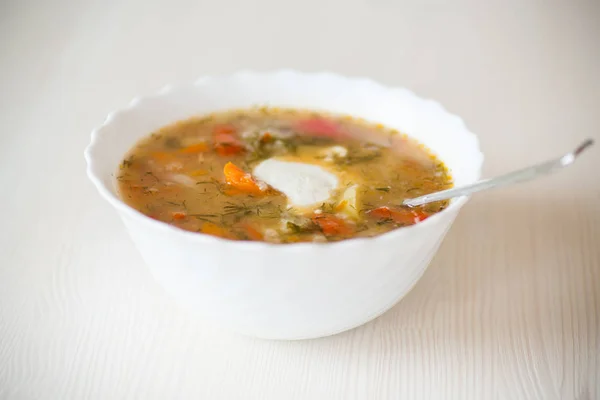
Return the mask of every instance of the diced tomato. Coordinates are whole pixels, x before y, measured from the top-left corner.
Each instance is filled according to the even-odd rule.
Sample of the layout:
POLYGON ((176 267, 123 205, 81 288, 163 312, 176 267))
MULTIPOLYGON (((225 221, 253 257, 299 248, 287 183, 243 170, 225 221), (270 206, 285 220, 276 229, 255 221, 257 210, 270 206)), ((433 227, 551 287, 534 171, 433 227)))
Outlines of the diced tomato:
POLYGON ((350 235, 353 231, 352 227, 345 221, 342 219, 332 215, 322 214, 317 215, 313 216, 312 220, 321 230, 324 234, 328 236, 335 235, 350 235))
POLYGON ((224 228, 220 226, 210 222, 205 222, 207 223, 204 223, 200 230, 203 233, 224 238, 229 238, 229 239, 233 238, 233 235, 228 231, 224 228))
POLYGON ((296 127, 299 131, 304 132, 311 135, 320 136, 324 136, 328 137, 335 138, 343 136, 338 127, 334 122, 325 119, 319 118, 314 118, 310 119, 299 121, 296 127))
POLYGON ((182 212, 173 212, 172 215, 173 219, 177 220, 181 220, 186 218, 186 213, 182 212))
POLYGON ((382 219, 390 219, 399 224, 410 225, 417 223, 426 219, 429 215, 424 212, 419 210, 409 209, 391 209, 387 206, 383 206, 372 210, 367 213, 375 218, 382 219))
POLYGON ((236 128, 233 126, 228 124, 224 124, 222 125, 218 125, 213 128, 213 131, 214 135, 222 135, 220 134, 235 135, 236 133, 236 128))
POLYGON ((428 214, 423 211, 413 210, 413 214, 415 215, 415 222, 420 222, 428 218, 429 216, 428 214))
POLYGON ((265 190, 261 189, 261 188, 251 174, 248 173, 238 167, 229 161, 224 168, 224 172, 226 183, 230 185, 233 188, 245 193, 254 194, 264 194, 265 190))
POLYGON ((242 153, 245 149, 242 143, 237 136, 235 128, 229 125, 219 125, 214 128, 213 132, 214 146, 217 153, 222 156, 228 156, 242 153))

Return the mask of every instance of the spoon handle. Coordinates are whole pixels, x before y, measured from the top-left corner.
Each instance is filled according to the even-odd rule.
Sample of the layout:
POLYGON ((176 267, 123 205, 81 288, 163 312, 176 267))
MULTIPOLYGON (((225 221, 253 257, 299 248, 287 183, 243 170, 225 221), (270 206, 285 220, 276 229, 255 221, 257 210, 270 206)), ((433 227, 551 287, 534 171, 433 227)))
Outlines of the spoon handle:
POLYGON ((587 148, 595 142, 591 139, 587 139, 577 147, 574 151, 570 152, 559 158, 522 169, 503 175, 493 178, 481 180, 469 185, 454 188, 429 194, 411 199, 405 199, 402 204, 409 207, 417 206, 437 201, 445 200, 456 197, 469 195, 480 191, 512 184, 531 180, 554 172, 573 163, 576 158, 587 148))

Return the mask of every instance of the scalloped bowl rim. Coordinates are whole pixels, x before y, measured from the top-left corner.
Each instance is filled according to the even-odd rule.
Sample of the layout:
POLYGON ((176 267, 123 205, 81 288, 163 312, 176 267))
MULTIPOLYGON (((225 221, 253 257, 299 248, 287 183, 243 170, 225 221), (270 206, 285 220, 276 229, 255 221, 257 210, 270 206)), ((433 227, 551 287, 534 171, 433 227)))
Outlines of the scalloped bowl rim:
MULTIPOLYGON (((461 118, 448 112, 441 104, 433 100, 421 98, 408 89, 399 87, 388 87, 369 78, 349 77, 329 72, 307 73, 290 70, 280 70, 271 72, 241 71, 233 74, 225 75, 204 76, 189 84, 168 84, 153 94, 145 96, 138 96, 132 99, 127 106, 109 113, 103 123, 92 131, 91 140, 84 152, 87 167, 86 171, 89 178, 101 195, 105 199, 115 208, 126 215, 153 228, 203 244, 221 243, 233 247, 253 248, 257 250, 277 248, 279 250, 295 252, 318 246, 335 247, 351 246, 358 243, 379 240, 394 241, 403 236, 434 223, 444 214, 459 209, 468 201, 469 197, 465 196, 453 199, 447 208, 417 224, 400 228, 372 237, 353 238, 335 242, 324 243, 304 242, 285 244, 280 244, 256 241, 236 241, 196 232, 187 231, 149 217, 128 205, 107 187, 100 177, 97 171, 97 163, 95 159, 95 152, 100 138, 107 127, 122 114, 130 112, 147 99, 156 99, 174 93, 177 89, 191 86, 200 87, 219 79, 242 79, 246 77, 255 77, 278 76, 282 75, 312 77, 329 77, 335 79, 343 79, 351 83, 366 82, 386 91, 402 91, 403 95, 427 103, 437 111, 455 118, 457 123, 461 125, 464 134, 470 137, 476 149, 476 164, 475 179, 480 179, 484 157, 480 149, 477 136, 468 129, 461 118)), ((410 132, 403 132, 410 136, 410 132)))

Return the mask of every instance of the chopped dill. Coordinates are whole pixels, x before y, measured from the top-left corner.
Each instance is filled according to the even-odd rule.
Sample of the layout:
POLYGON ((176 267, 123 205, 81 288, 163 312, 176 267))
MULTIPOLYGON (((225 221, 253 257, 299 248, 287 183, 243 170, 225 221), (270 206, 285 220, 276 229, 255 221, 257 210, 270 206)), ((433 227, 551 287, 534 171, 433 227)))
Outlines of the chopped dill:
POLYGON ((172 149, 177 149, 181 148, 181 143, 179 139, 175 137, 166 137, 164 143, 165 147, 172 149))
POLYGON ((120 169, 123 169, 131 167, 133 165, 134 157, 133 155, 123 160, 120 166, 120 169))
POLYGON ((375 160, 381 156, 381 152, 373 152, 368 154, 358 155, 351 155, 344 158, 337 160, 338 165, 345 165, 347 166, 352 165, 369 162, 375 160))
POLYGON ((190 216, 197 218, 216 218, 219 216, 215 214, 191 214, 190 216))
POLYGON ((145 175, 151 176, 153 178, 158 182, 159 181, 158 176, 157 178, 155 174, 154 176, 154 173, 150 171, 146 172, 145 175))
POLYGON ((203 216, 200 214, 191 215, 191 216, 201 221, 205 222, 209 222, 214 223, 214 220, 209 218, 217 218, 217 216, 213 217, 208 217, 203 216))
POLYGON ((287 229, 291 232, 294 233, 300 233, 302 232, 302 228, 298 225, 292 222, 288 221, 286 224, 287 229))

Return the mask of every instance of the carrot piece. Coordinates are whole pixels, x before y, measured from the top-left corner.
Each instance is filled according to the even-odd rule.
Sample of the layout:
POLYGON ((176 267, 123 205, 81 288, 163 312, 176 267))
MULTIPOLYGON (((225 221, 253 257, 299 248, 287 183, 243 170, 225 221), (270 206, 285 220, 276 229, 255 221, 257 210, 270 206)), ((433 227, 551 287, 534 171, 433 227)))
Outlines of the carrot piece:
POLYGON ((255 179, 251 175, 230 162, 228 162, 224 168, 225 179, 228 184, 235 189, 245 193, 254 194, 264 194, 265 192, 257 183, 255 179))
POLYGON ((350 225, 346 223, 343 219, 330 215, 321 214, 313 216, 312 220, 321 230, 325 235, 347 235, 352 234, 353 230, 350 225))
POLYGON ((161 163, 165 164, 175 159, 175 157, 172 153, 164 151, 156 151, 151 154, 151 157, 160 162, 161 163))
POLYGON ((186 213, 182 212, 173 212, 172 215, 173 219, 177 220, 181 220, 186 218, 186 213))
POLYGON ((237 138, 235 128, 229 125, 219 125, 214 128, 213 133, 214 146, 217 153, 222 156, 226 156, 240 154, 245 150, 242 142, 237 138))
POLYGON ((179 150, 181 153, 188 154, 193 154, 197 153, 206 152, 208 149, 207 143, 200 143, 194 144, 186 147, 179 150))
POLYGON ((252 240, 259 241, 263 241, 264 237, 262 233, 252 226, 248 224, 242 224, 241 226, 244 231, 248 237, 252 240))
POLYGON ((336 206, 335 206, 334 210, 335 212, 339 212, 345 208, 347 206, 348 202, 347 200, 343 200, 336 206))
POLYGON ((233 238, 232 234, 224 228, 220 226, 210 222, 205 222, 202 226, 200 230, 203 233, 224 238, 233 238))
POLYGON ((202 176, 208 174, 208 172, 207 170, 199 169, 200 170, 195 170, 190 172, 189 175, 194 176, 202 176))
POLYGON ((302 239, 297 235, 290 235, 286 237, 286 243, 296 243, 300 241, 302 239))
POLYGON ((387 206, 383 206, 372 210, 367 213, 375 218, 382 219, 390 219, 399 224, 411 225, 417 223, 426 219, 429 215, 424 212, 419 210, 397 209, 391 209, 387 206))
POLYGON ((392 214, 393 216, 392 210, 388 207, 385 206, 383 207, 376 208, 367 212, 370 215, 376 218, 383 219, 392 219, 392 214))

